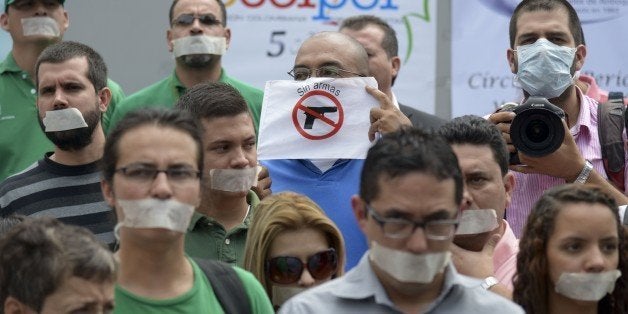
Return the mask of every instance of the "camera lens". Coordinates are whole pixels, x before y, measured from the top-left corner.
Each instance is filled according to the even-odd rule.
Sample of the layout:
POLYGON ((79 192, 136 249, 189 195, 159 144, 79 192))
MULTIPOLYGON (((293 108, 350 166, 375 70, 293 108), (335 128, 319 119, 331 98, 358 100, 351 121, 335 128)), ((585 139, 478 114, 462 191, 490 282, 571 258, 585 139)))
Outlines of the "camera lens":
POLYGON ((553 152, 560 147, 564 138, 564 130, 561 117, 555 113, 544 108, 530 108, 517 114, 513 120, 511 126, 511 136, 513 144, 519 151, 529 156, 538 157, 547 155, 553 152))
POLYGON ((536 143, 543 142, 549 135, 549 130, 548 126, 540 121, 536 120, 535 121, 531 121, 525 130, 527 138, 532 142, 536 143))

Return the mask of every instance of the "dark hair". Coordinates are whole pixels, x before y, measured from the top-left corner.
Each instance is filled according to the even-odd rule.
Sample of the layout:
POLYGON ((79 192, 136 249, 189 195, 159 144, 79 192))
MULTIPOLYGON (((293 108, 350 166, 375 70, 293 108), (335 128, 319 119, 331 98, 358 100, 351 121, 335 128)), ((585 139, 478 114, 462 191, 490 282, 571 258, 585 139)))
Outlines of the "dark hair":
POLYGON ((246 101, 237 89, 228 84, 220 82, 207 82, 198 84, 187 90, 179 99, 175 106, 178 109, 189 112, 195 119, 211 119, 221 117, 230 117, 245 113, 250 114, 246 101))
POLYGON ((399 177, 414 172, 420 172, 434 176, 440 180, 453 179, 455 184, 455 203, 459 204, 462 198, 463 188, 462 176, 456 156, 443 137, 435 133, 412 128, 402 128, 401 130, 387 134, 377 141, 369 150, 362 170, 360 182, 360 196, 368 203, 377 197, 379 192, 379 179, 384 175, 390 178, 399 177))
POLYGON ((5 217, 0 217, 0 236, 4 235, 5 234, 15 226, 20 223, 24 221, 27 217, 22 215, 12 214, 12 215, 5 217))
POLYGON ((522 237, 519 243, 520 250, 517 256, 517 272, 514 281, 513 301, 521 305, 527 313, 548 313, 549 309, 548 297, 549 293, 548 281, 549 273, 546 253, 548 240, 554 231, 557 214, 568 204, 578 203, 599 204, 610 210, 615 218, 616 222, 614 227, 618 230, 619 243, 618 247, 619 255, 618 269, 624 274, 617 280, 613 294, 604 297, 598 304, 598 313, 628 313, 628 276, 628 249, 626 241, 626 232, 619 219, 617 205, 614 199, 592 186, 573 184, 566 184, 547 190, 535 204, 527 220, 522 237))
POLYGON ((441 126, 438 132, 448 141, 450 145, 459 144, 485 145, 490 147, 494 158, 500 168, 502 176, 506 175, 508 171, 509 155, 507 146, 498 128, 493 124, 481 117, 472 115, 467 115, 455 118, 441 126))
POLYGON ((371 15, 357 15, 344 19, 341 24, 340 30, 347 28, 346 29, 357 31, 361 30, 370 25, 376 26, 384 32, 384 36, 381 43, 381 46, 385 51, 389 59, 398 56, 398 43, 395 30, 381 18, 371 15))
MULTIPOLYGON (((222 26, 226 28, 227 22, 227 17, 226 8, 222 0, 214 0, 219 4, 222 15, 222 26)), ((179 0, 174 0, 171 5, 169 11, 169 20, 168 22, 170 26, 173 26, 174 14, 174 9, 179 0)))
MULTIPOLYGON (((4 304, 6 299, 10 296, 15 298, 37 312, 41 311, 46 298, 62 285, 67 278, 75 276, 87 280, 100 283, 115 282, 116 276, 116 264, 112 254, 93 234, 83 227, 66 225, 50 217, 28 218, 16 226, 0 239, 0 297, 0 304, 4 304)), ((4 307, 0 307, 2 313, 4 307)))
POLYGON ((74 58, 86 57, 88 65, 87 77, 94 87, 95 91, 97 92, 107 86, 107 67, 103 59, 100 54, 90 47, 81 43, 70 41, 64 41, 52 45, 43 50, 37 60, 35 70, 35 79, 37 90, 39 86, 39 81, 38 76, 40 65, 43 63, 52 63, 56 64, 65 62, 74 58))
POLYGON ((584 37, 580 21, 576 11, 570 3, 566 0, 522 0, 515 9, 511 17, 509 27, 510 47, 514 49, 517 30, 517 22, 521 14, 526 12, 547 11, 552 11, 564 7, 568 13, 569 27, 576 46, 584 43, 584 37))
POLYGON ((202 174, 203 166, 203 152, 200 133, 198 125, 196 121, 189 113, 177 110, 170 110, 150 108, 145 108, 130 112, 118 123, 108 136, 105 145, 101 166, 104 180, 109 183, 113 183, 113 178, 119 157, 119 143, 122 137, 130 131, 146 125, 153 125, 162 128, 171 128, 187 134, 193 139, 196 144, 197 152, 197 167, 202 174))

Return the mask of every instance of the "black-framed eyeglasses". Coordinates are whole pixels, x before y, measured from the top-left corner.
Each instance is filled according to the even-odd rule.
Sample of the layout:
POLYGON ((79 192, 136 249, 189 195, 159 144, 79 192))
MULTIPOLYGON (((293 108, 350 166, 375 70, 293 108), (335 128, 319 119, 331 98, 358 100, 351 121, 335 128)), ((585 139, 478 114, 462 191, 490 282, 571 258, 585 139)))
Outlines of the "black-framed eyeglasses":
POLYGON ((311 69, 303 67, 297 67, 286 73, 298 81, 302 81, 312 77, 312 72, 317 77, 341 78, 346 77, 350 77, 354 76, 365 77, 365 75, 346 70, 336 66, 328 65, 315 69, 311 69))
POLYGON ((221 21, 216 18, 213 14, 205 14, 196 16, 192 14, 182 14, 176 18, 172 22, 172 24, 178 26, 188 26, 193 24, 195 19, 198 19, 201 24, 208 26, 212 26, 221 24, 221 21))
POLYGON ((159 173, 165 173, 169 182, 179 184, 191 182, 199 179, 201 175, 201 172, 195 169, 184 167, 175 167, 164 169, 142 165, 129 165, 131 166, 122 167, 115 170, 115 172, 120 173, 130 180, 140 183, 145 184, 153 182, 159 173))
POLYGON ((338 264, 338 256, 336 250, 331 248, 324 251, 318 252, 309 257, 306 263, 302 262, 298 257, 290 256, 280 256, 272 258, 266 261, 266 273, 270 281, 280 284, 290 284, 298 282, 303 272, 306 268, 310 274, 314 279, 321 280, 326 279, 332 276, 337 272, 338 264))
POLYGON ((423 228, 425 233, 426 238, 436 241, 442 241, 450 239, 454 236, 455 230, 458 223, 458 219, 446 219, 432 220, 425 222, 418 222, 400 218, 382 218, 370 205, 366 204, 366 206, 368 213, 380 226, 387 237, 398 239, 403 239, 408 237, 413 234, 417 227, 423 228))

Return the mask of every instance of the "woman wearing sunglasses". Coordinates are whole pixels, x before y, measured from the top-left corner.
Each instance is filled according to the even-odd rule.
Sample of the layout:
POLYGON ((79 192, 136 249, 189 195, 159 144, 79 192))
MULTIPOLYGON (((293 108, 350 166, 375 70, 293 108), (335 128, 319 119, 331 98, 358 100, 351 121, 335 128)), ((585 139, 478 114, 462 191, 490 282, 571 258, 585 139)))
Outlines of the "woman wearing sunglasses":
POLYGON ((514 281, 513 300, 518 303, 529 313, 628 313, 628 249, 626 241, 626 232, 620 223, 616 204, 613 200, 595 188, 573 184, 568 184, 548 190, 537 202, 528 218, 520 244, 520 250, 517 261, 517 274, 514 281))
POLYGON ((268 196, 256 208, 252 224, 249 229, 246 243, 244 264, 245 268, 253 273, 262 284, 276 309, 289 298, 304 290, 339 276, 343 273, 345 261, 345 251, 343 238, 335 225, 325 214, 320 207, 307 197, 296 193, 287 192, 268 196))

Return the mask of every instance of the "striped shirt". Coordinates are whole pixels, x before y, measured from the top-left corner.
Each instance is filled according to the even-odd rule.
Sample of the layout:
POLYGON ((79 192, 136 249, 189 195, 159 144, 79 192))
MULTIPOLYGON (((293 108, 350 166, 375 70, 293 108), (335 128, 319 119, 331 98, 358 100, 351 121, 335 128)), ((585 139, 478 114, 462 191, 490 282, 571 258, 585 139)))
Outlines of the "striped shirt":
POLYGON ((23 171, 8 178, 0 184, 0 216, 6 216, 16 214, 27 216, 48 216, 56 218, 65 223, 85 227, 94 233, 98 239, 111 246, 114 242, 113 229, 115 224, 111 210, 104 200, 100 186, 101 175, 97 165, 98 161, 84 165, 74 166, 62 165, 49 159, 51 153, 47 153, 44 159, 38 161, 23 171))
MULTIPOLYGON (((507 209, 506 213, 507 219, 517 238, 521 237, 528 216, 534 204, 541 196, 544 191, 558 185, 566 183, 564 179, 540 174, 526 174, 514 172, 515 178, 515 185, 510 205, 507 209)), ((606 178, 606 174, 604 168, 601 153, 601 147, 598 134, 597 102, 591 98, 582 94, 579 88, 576 88, 580 102, 580 109, 577 123, 569 130, 584 159, 588 160, 592 163, 594 168, 602 177, 606 178)), ((626 167, 625 179, 628 178, 628 167, 626 167)), ((628 183, 626 187, 628 190, 628 183)))

